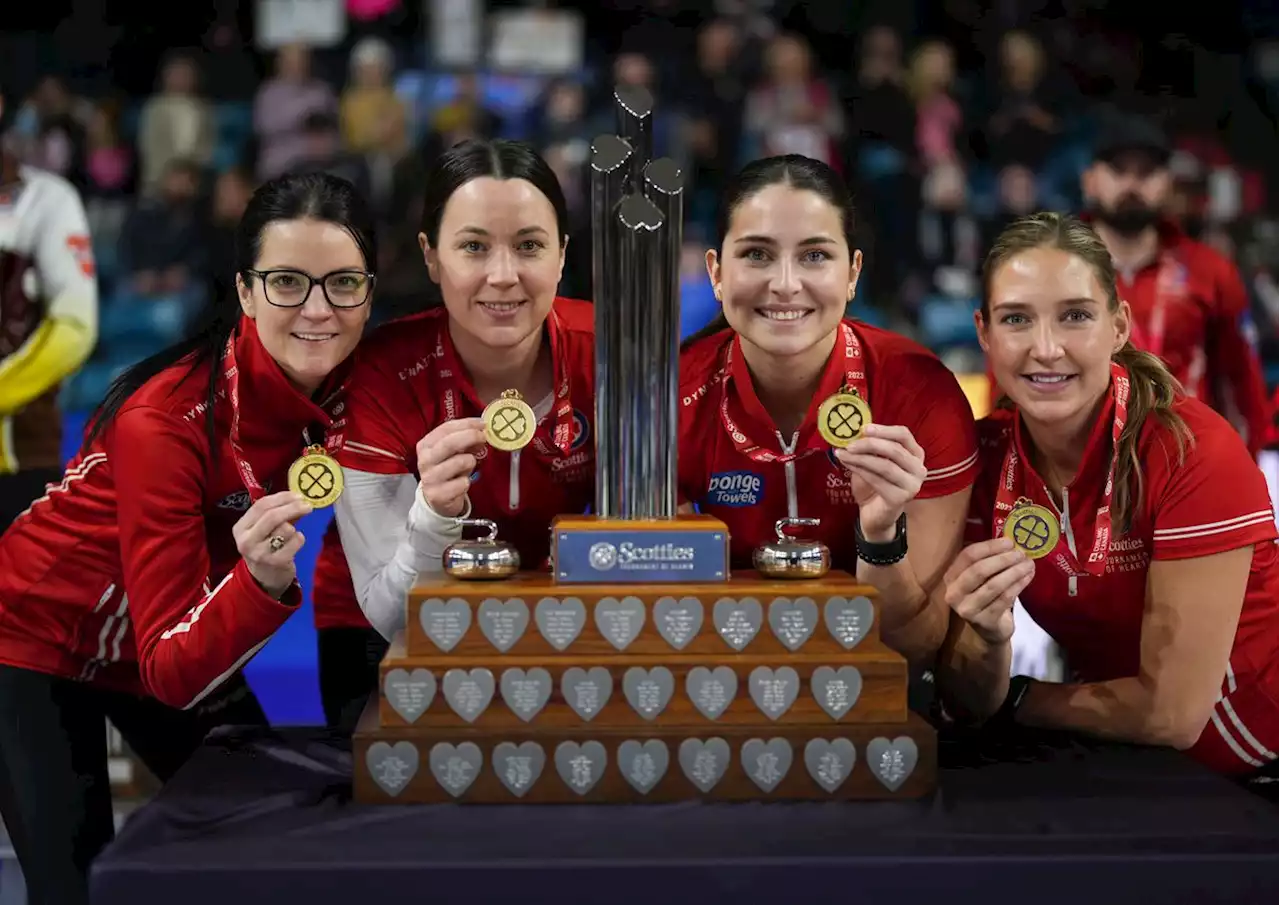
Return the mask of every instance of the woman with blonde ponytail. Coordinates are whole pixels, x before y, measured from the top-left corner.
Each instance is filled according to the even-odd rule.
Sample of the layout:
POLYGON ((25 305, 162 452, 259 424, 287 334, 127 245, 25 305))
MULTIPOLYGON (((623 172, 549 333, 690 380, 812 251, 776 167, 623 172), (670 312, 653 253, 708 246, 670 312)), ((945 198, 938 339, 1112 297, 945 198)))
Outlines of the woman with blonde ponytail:
POLYGON ((936 670, 942 696, 955 716, 1078 731, 1124 741, 1176 747, 1223 773, 1250 779, 1275 776, 1277 741, 1277 533, 1265 481, 1233 428, 1207 406, 1184 393, 1159 360, 1129 344, 1130 311, 1118 294, 1109 252, 1091 227, 1071 217, 1043 212, 1014 222, 999 236, 984 265, 982 307, 975 317, 979 339, 1007 402, 978 426, 983 472, 973 490, 968 545, 946 573, 946 597, 954 618, 936 670), (1075 681, 1057 685, 1009 675, 1014 599, 1063 647, 1075 681))

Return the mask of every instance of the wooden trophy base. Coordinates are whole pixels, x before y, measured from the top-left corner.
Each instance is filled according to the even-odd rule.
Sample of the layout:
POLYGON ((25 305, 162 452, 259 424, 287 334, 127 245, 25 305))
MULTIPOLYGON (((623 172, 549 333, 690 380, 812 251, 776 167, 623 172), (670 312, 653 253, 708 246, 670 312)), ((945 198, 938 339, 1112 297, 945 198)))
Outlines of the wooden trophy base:
POLYGON ((494 582, 437 578, 416 586, 407 597, 406 649, 408 656, 475 658, 495 655, 553 657, 566 653, 596 656, 618 655, 660 657, 682 654, 712 657, 740 654, 784 657, 794 653, 841 655, 854 649, 887 652, 875 630, 875 590, 836 570, 818 579, 779 580, 743 570, 725 582, 634 585, 561 585, 550 574, 529 572, 494 582))
POLYGON ((542 729, 514 726, 508 729, 377 727, 377 708, 371 701, 354 736, 354 797, 364 803, 653 803, 703 799, 713 801, 782 800, 874 800, 920 798, 934 791, 936 780, 936 737, 931 727, 913 713, 901 722, 828 725, 709 725, 703 728, 636 727, 629 729, 591 725, 542 729))

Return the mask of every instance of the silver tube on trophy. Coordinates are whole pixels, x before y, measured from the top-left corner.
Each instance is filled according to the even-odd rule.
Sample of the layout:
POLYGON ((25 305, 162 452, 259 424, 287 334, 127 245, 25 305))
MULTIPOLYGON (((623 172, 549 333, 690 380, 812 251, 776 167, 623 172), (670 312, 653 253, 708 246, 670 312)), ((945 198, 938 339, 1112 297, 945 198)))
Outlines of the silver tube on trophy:
POLYGON ((651 315, 647 322, 649 359, 653 383, 647 397, 654 402, 654 442, 657 457, 655 479, 652 489, 656 518, 675 518, 678 500, 677 447, 678 443, 680 310, 680 264, 683 239, 683 175, 678 165, 668 157, 648 162, 643 171, 645 194, 658 210, 663 220, 654 289, 650 302, 651 315))
POLYGON ((643 167, 653 156, 653 121, 654 99, 648 90, 640 86, 621 85, 615 87, 614 100, 618 124, 618 133, 631 147, 635 153, 628 165, 628 191, 639 192, 643 167))
POLYGON ((628 404, 622 426, 623 482, 621 519, 643 519, 657 517, 655 490, 661 460, 655 437, 655 415, 663 408, 656 396, 654 351, 649 341, 652 333, 644 324, 652 315, 651 304, 661 291, 664 280, 662 272, 662 215, 656 206, 641 194, 626 195, 618 207, 617 217, 621 244, 619 262, 620 290, 618 296, 623 316, 622 321, 631 329, 622 342, 623 356, 615 364, 615 374, 628 380, 628 404))
POLYGON ((594 512, 601 517, 620 517, 621 495, 625 485, 622 473, 623 456, 621 431, 626 415, 623 406, 628 391, 620 377, 626 374, 618 368, 625 336, 620 297, 619 243, 616 208, 623 195, 633 151, 627 142, 615 135, 600 135, 592 143, 591 170, 592 239, 592 270, 596 340, 595 351, 595 406, 596 482, 594 512))

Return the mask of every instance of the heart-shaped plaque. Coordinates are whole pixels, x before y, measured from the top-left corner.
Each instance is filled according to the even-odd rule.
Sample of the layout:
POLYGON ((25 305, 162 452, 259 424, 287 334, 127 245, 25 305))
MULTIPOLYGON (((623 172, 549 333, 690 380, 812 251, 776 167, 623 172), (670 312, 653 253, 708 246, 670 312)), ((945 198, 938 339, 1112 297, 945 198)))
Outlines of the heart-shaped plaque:
POLYGON ((874 617, 874 608, 869 598, 860 595, 851 600, 841 596, 828 597, 824 607, 824 621, 829 632, 836 641, 847 650, 855 647, 870 631, 874 617))
POLYGON ((849 739, 841 738, 830 740, 815 738, 806 743, 804 758, 807 769, 812 778, 827 792, 835 792, 844 782, 852 771, 856 760, 855 747, 849 739))
POLYGON ((487 598, 480 604, 477 614, 477 620, 483 634, 498 651, 506 653, 522 636, 527 628, 529 620, 529 610, 524 601, 518 598, 512 598, 504 601, 497 598, 487 598))
POLYGON ((892 740, 882 737, 878 737, 869 742, 866 748, 866 760, 874 776, 890 791, 896 791, 910 776, 918 762, 918 748, 913 739, 905 735, 892 740))
POLYGON ((557 651, 564 651, 578 637, 585 625, 586 617, 585 606, 581 600, 575 597, 561 599, 546 597, 540 600, 536 606, 534 616, 535 622, 540 633, 557 651))
POLYGON ((579 795, 586 795, 597 783, 603 775, 607 761, 607 755, 603 745, 596 741, 588 741, 581 744, 571 741, 563 741, 556 747, 554 758, 557 772, 568 787, 579 795))
POLYGON ((771 793, 785 777, 791 766, 793 756, 790 743, 785 738, 774 738, 766 742, 762 739, 754 738, 744 742, 741 752, 741 760, 744 770, 756 785, 766 793, 771 793))
POLYGON ((439 598, 431 598, 423 602, 419 612, 419 620, 424 633, 442 652, 450 652, 464 635, 469 627, 471 619, 471 612, 465 600, 458 598, 452 598, 446 601, 439 598))
POLYGON ((800 682, 797 672, 792 667, 784 666, 775 670, 766 666, 758 666, 750 674, 748 680, 750 696, 760 710, 771 719, 777 720, 790 708, 797 698, 800 682))
POLYGON ((540 744, 527 740, 518 746, 510 742, 502 742, 495 746, 492 756, 492 763, 494 771, 504 786, 516 797, 522 797, 539 778, 545 766, 545 754, 540 744))
POLYGON ((701 666, 691 669, 686 678, 686 693, 697 710, 709 719, 716 720, 733 701, 737 690, 737 676, 733 669, 727 666, 720 666, 712 670, 701 666))
POLYGON ((431 748, 429 756, 429 766, 432 774, 440 786, 456 798, 463 794, 470 786, 483 767, 483 756, 478 746, 471 742, 464 742, 456 746, 445 742, 439 742, 431 748))
POLYGON ((562 674, 561 683, 561 694, 567 704, 583 720, 590 721, 603 709, 611 695, 612 687, 612 678, 607 668, 597 666, 587 670, 577 667, 571 667, 562 674))
POLYGON ((524 721, 528 722, 543 708, 549 699, 553 685, 552 679, 546 668, 534 667, 528 670, 512 667, 503 671, 500 681, 500 692, 504 701, 511 710, 524 721))
POLYGON ((837 669, 827 666, 822 666, 815 669, 810 680, 811 690, 816 701, 825 712, 834 719, 839 720, 856 704, 863 686, 863 680, 858 668, 851 666, 843 666, 837 669))
POLYGON ((419 752, 413 742, 401 741, 393 745, 381 741, 371 744, 366 753, 366 764, 372 779, 389 796, 395 797, 409 784, 418 771, 420 760, 419 752))
POLYGON ((448 670, 443 679, 442 686, 446 701, 455 712, 466 721, 472 722, 488 707, 494 693, 495 685, 493 674, 488 669, 476 667, 468 672, 460 668, 448 670))
POLYGON ((437 684, 432 672, 421 667, 410 671, 398 667, 387 672, 384 681, 384 693, 389 705, 407 724, 412 724, 427 710, 434 698, 437 688, 437 684))
POLYGON ((758 633, 762 622, 762 607, 758 600, 749 597, 738 599, 725 597, 718 600, 713 607, 713 623, 717 632, 733 650, 742 651, 758 633))
POLYGON ((645 719, 652 720, 662 713, 670 701, 674 690, 674 677, 667 667, 657 666, 649 670, 636 666, 627 670, 623 677, 624 696, 638 714, 645 719))
POLYGON ((594 610, 594 616, 597 627, 603 637, 619 650, 625 650, 635 639, 642 629, 645 618, 645 608, 639 597, 629 596, 619 600, 613 597, 603 597, 597 603, 594 610))
POLYGON ((771 629, 780 642, 790 651, 797 651, 811 636, 817 625, 818 619, 818 608, 813 599, 808 597, 800 597, 793 600, 786 597, 777 597, 770 604, 768 618, 771 629))
POLYGON ((656 629, 662 638, 675 650, 683 650, 689 642, 700 630, 705 615, 699 598, 688 596, 678 599, 671 596, 663 596, 656 601, 653 608, 653 616, 656 629))
POLYGON ((651 739, 642 743, 635 740, 624 741, 618 748, 618 762, 619 768, 627 782, 641 794, 646 794, 664 777, 669 765, 669 753, 665 743, 657 739, 651 739))
POLYGON ((722 738, 714 737, 705 741, 697 738, 686 738, 681 744, 678 750, 678 759, 683 775, 702 793, 709 793, 723 777, 728 767, 731 755, 730 745, 722 738))

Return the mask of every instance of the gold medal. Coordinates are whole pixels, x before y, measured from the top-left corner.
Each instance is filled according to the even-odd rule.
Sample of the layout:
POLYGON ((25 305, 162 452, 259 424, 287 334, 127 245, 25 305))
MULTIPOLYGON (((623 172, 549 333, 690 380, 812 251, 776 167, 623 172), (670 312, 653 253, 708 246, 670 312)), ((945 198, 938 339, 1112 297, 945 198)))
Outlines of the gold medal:
POLYGON ((871 410, 867 402, 858 395, 846 389, 830 396, 820 404, 817 414, 818 429, 823 438, 835 448, 843 449, 854 440, 861 436, 866 426, 873 423, 871 410))
POLYGON ((507 390, 485 408, 482 416, 485 426, 485 437, 489 445, 501 450, 511 452, 521 449, 532 440, 536 431, 536 417, 532 408, 524 401, 517 390, 507 390))
POLYGON ((304 498, 314 508, 323 508, 333 505, 343 493, 344 483, 342 468, 335 459, 328 455, 321 446, 315 445, 305 449, 303 453, 291 466, 288 473, 288 485, 290 490, 304 498))
POLYGON ((1003 535, 1014 542, 1028 557, 1034 560, 1049 555, 1056 547, 1060 538, 1060 528, 1057 515, 1048 508, 1020 499, 1005 521, 1003 535))

